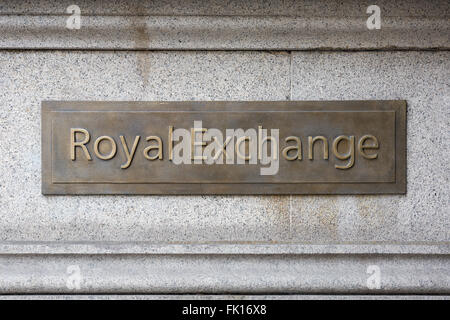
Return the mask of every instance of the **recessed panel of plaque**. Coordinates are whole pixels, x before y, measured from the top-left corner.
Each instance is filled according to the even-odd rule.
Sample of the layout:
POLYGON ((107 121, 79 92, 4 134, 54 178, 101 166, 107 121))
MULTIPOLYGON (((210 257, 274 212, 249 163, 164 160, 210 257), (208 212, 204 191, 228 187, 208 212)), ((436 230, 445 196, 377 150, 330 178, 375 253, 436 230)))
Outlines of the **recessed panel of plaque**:
POLYGON ((54 194, 80 195, 85 194, 199 194, 402 194, 406 192, 406 101, 317 101, 257 102, 98 102, 48 101, 42 103, 42 192, 49 195, 54 194))

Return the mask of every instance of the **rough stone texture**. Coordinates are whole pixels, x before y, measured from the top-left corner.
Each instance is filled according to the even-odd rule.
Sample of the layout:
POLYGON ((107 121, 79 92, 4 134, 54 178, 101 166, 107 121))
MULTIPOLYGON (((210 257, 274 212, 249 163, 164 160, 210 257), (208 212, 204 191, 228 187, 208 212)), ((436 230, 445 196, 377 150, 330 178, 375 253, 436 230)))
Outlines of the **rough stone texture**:
POLYGON ((79 266, 84 280, 78 293, 216 293, 429 294, 449 294, 450 229, 449 176, 449 7, 447 1, 376 1, 382 11, 382 31, 368 31, 365 26, 367 3, 359 1, 268 1, 246 0, 224 1, 140 1, 76 2, 82 9, 84 30, 72 31, 65 29, 65 8, 73 1, 6 1, 0 5, 0 164, 0 293, 75 293, 67 288, 67 266, 79 266), (406 99, 408 104, 408 191, 406 196, 285 196, 276 197, 200 196, 70 196, 41 196, 40 103, 44 100, 289 100, 406 99), (381 271, 381 290, 376 292, 367 289, 368 265, 378 265, 381 271), (144 50, 165 49, 257 49, 265 52, 244 51, 156 52, 144 50), (388 52, 332 52, 327 49, 382 49, 388 52), (318 49, 323 51, 303 52, 278 51, 284 49, 318 49), (45 48, 90 49, 85 51, 40 50, 45 48), (92 48, 138 50, 144 51, 93 51, 92 48), (413 51, 389 52, 394 47, 413 51))
MULTIPOLYGON (((237 241, 351 242, 358 241, 449 241, 448 164, 445 157, 448 152, 448 52, 356 53, 291 53, 246 53, 102 52, 33 52, 27 53, 3 52, 1 58, 5 71, 0 83, 2 91, 2 168, 0 228, 2 240, 114 240, 168 242, 237 241), (43 197, 39 194, 40 166, 39 135, 39 103, 45 99, 104 100, 280 100, 289 99, 408 99, 408 196, 296 197, 83 197, 43 197), (32 139, 22 139, 26 131, 32 139), (292 96, 288 83, 292 81, 292 96)), ((203 6, 186 5, 191 11, 160 1, 151 5, 117 1, 107 6, 80 5, 90 8, 92 14, 180 14, 212 14, 220 6, 219 14, 272 14, 275 7, 281 14, 294 13, 321 17, 319 11, 326 16, 332 11, 338 16, 355 16, 363 7, 354 3, 337 6, 333 3, 311 6, 301 3, 277 3, 271 6, 239 1, 203 6)), ((390 2, 380 3, 392 15, 426 15, 440 17, 448 16, 448 8, 439 1, 425 3, 418 0, 408 6, 403 2, 390 9, 390 2)), ((60 4, 17 2, 6 1, 1 8, 4 14, 24 12, 48 14, 58 10, 60 4)), ((136 46, 145 41, 146 33, 137 35, 136 46)))
POLYGON ((450 241, 450 199, 449 178, 450 166, 448 160, 450 145, 450 103, 449 88, 450 52, 385 52, 345 53, 308 53, 293 53, 292 68, 292 100, 332 100, 403 99, 407 100, 407 196, 358 196, 292 197, 292 214, 294 239, 310 241, 354 241, 358 239, 365 241, 450 241))
POLYGON ((309 243, 281 243, 277 242, 265 243, 237 243, 233 242, 223 243, 156 243, 141 241, 77 241, 73 242, 63 241, 5 241, 0 243, 0 254, 37 255, 92 254, 90 255, 123 254, 143 255, 150 254, 172 254, 176 255, 195 254, 211 255, 218 254, 241 254, 248 255, 252 254, 281 255, 311 255, 334 254, 348 255, 357 254, 361 255, 365 254, 378 255, 384 254, 409 255, 416 255, 425 254, 446 256, 450 250, 450 243, 405 243, 393 244, 388 242, 344 243, 315 244, 309 243))
POLYGON ((81 14, 81 28, 77 30, 66 29, 66 22, 70 17, 65 11, 74 1, 18 1, 8 0, 0 3, 0 49, 99 49, 156 50, 238 50, 242 49, 271 50, 350 49, 354 50, 373 49, 427 49, 432 48, 449 49, 450 21, 450 7, 445 0, 424 1, 420 0, 409 1, 405 0, 398 1, 380 0, 375 3, 380 7, 381 30, 368 30, 366 23, 369 16, 367 9, 372 3, 358 0, 342 1, 297 1, 293 0, 281 1, 236 0, 232 1, 177 1, 173 0, 151 1, 128 0, 110 1, 77 1, 81 14))
POLYGON ((448 177, 449 123, 448 88, 449 52, 292 53, 292 58, 288 53, 220 52, 162 52, 156 53, 132 52, 1 52, 0 57, 6 76, 1 79, 1 153, 0 184, 1 192, 0 233, 2 241, 143 241, 169 243, 231 242, 358 243, 372 241, 388 243, 411 242, 448 242, 450 229, 448 177), (160 197, 146 196, 64 196, 44 197, 40 193, 40 101, 47 100, 284 100, 292 95, 292 100, 391 99, 406 99, 408 103, 408 192, 406 196, 297 196, 249 197, 217 196, 213 197, 191 196, 160 197), (288 88, 292 81, 292 94, 288 88))
POLYGON ((366 25, 367 16, 363 11, 360 16, 300 17, 222 16, 218 17, 206 16, 185 16, 181 17, 167 16, 81 16, 81 29, 77 30, 66 29, 67 16, 55 16, 51 15, 39 16, 12 15, 0 16, 0 48, 5 49, 88 49, 115 50, 120 49, 137 50, 276 50, 349 49, 353 50, 376 49, 427 49, 432 48, 449 49, 450 22, 448 17, 383 17, 381 30, 369 30, 366 25))
POLYGON ((0 52, 3 75, 0 79, 1 100, 0 161, 3 165, 0 171, 0 240, 21 240, 36 241, 67 240, 72 241, 95 240, 173 242, 226 241, 278 241, 287 240, 289 227, 289 203, 287 197, 219 197, 185 196, 163 197, 144 196, 48 197, 41 195, 40 124, 40 104, 42 100, 243 100, 286 100, 289 96, 289 56, 284 54, 242 52, 232 53, 192 53, 66 52, 0 52))
MULTIPOLYGON (((187 0, 183 1, 171 0, 107 0, 101 1, 79 0, 75 2, 80 8, 83 14, 92 15, 211 15, 273 15, 319 17, 324 17, 336 15, 345 16, 357 16, 365 13, 367 8, 373 2, 356 0, 337 1, 323 0, 308 0, 304 1, 294 0, 273 0, 269 1, 253 0, 187 0)), ((450 15, 450 9, 446 1, 438 0, 430 0, 426 1, 420 0, 377 0, 376 4, 381 8, 384 16, 446 16, 450 15)), ((0 4, 0 14, 65 14, 68 6, 75 3, 71 0, 3 0, 0 4)))
POLYGON ((87 255, 0 255, 0 294, 53 293, 103 294, 107 293, 128 294, 154 293, 159 294, 297 294, 301 293, 320 294, 450 294, 450 260, 447 255, 334 255, 330 254, 308 255, 274 255, 242 254, 228 255, 224 254, 208 255, 197 254, 131 255, 127 254, 87 255), (380 288, 376 289, 368 285, 368 279, 371 275, 370 266, 375 266, 379 269, 380 288), (73 285, 74 281, 79 284, 78 288, 73 285))

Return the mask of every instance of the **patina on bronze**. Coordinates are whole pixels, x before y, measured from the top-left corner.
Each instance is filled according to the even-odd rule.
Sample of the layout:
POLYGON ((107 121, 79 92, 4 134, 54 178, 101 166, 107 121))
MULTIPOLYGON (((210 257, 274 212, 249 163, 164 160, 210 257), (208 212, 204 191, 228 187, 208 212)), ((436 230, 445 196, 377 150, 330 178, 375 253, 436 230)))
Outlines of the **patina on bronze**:
POLYGON ((401 194, 406 192, 406 101, 381 101, 303 101, 275 102, 86 102, 50 101, 42 103, 42 194, 401 194))

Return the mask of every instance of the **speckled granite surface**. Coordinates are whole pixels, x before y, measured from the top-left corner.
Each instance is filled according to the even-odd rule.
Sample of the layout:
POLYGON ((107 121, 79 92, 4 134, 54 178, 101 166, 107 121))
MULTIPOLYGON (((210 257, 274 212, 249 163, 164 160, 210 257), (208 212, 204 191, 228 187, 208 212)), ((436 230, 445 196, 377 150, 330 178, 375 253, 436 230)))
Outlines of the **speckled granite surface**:
POLYGON ((450 234, 449 147, 450 136, 448 22, 448 3, 440 1, 380 1, 384 24, 380 33, 365 30, 366 8, 358 1, 299 2, 214 1, 205 6, 202 1, 172 2, 111 1, 107 7, 80 0, 79 5, 91 17, 84 17, 85 31, 61 30, 67 2, 35 1, 4 1, 0 5, 0 264, 0 293, 164 294, 168 293, 241 294, 374 294, 367 284, 370 266, 380 267, 382 285, 375 294, 450 294, 450 234), (407 101, 407 194, 395 196, 41 196, 40 105, 42 100, 126 100, 157 101, 210 100, 346 100, 351 99, 401 99, 407 101), (68 285, 74 270, 79 270, 80 288, 75 290, 68 285), (218 48, 229 51, 211 51, 218 48))
POLYGON ((0 84, 2 93, 1 108, 1 189, 0 235, 2 240, 46 241, 53 240, 80 241, 143 241, 164 242, 247 241, 310 242, 314 243, 376 241, 400 242, 417 241, 448 241, 450 225, 447 152, 450 139, 448 128, 449 118, 448 87, 449 52, 322 53, 212 52, 160 52, 156 53, 110 52, 0 52, 0 60, 5 72, 0 84), (176 196, 168 197, 146 196, 41 196, 40 188, 40 101, 46 100, 290 100, 405 99, 408 104, 408 191, 406 196, 270 196, 266 197, 244 196, 176 196))
POLYGON ((87 49, 168 50, 314 50, 346 49, 355 50, 380 49, 449 49, 448 35, 450 31, 448 2, 442 0, 426 1, 420 0, 408 1, 404 0, 398 1, 380 0, 375 3, 380 9, 381 29, 369 30, 366 23, 371 14, 367 14, 368 3, 355 0, 345 1, 278 1, 239 0, 227 1, 176 1, 172 0, 156 1, 59 1, 19 1, 10 0, 0 3, 0 48, 47 49, 87 49), (70 18, 65 9, 74 3, 80 9, 80 29, 66 29, 66 21, 70 18))

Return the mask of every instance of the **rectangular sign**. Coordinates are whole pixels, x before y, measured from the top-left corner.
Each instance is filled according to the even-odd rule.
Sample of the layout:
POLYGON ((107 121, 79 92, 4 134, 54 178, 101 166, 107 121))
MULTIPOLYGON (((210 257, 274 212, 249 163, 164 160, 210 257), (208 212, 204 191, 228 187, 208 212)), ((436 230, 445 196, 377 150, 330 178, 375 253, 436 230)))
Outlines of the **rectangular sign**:
POLYGON ((314 101, 264 102, 69 102, 51 101, 42 103, 42 194, 400 194, 406 192, 406 101, 382 101, 314 101))

